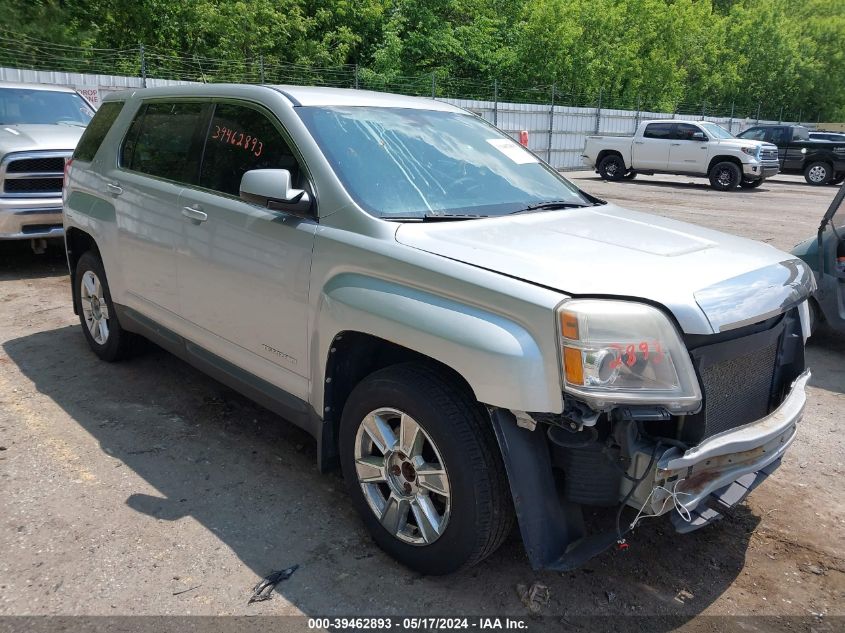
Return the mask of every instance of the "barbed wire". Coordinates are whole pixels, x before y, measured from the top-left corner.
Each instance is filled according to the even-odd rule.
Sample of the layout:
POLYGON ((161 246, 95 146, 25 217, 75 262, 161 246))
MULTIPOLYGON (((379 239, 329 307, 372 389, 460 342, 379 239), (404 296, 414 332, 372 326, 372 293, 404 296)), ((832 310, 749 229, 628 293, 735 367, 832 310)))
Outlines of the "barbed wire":
POLYGON ((456 77, 437 70, 422 75, 405 75, 382 73, 355 65, 317 66, 285 61, 272 56, 229 58, 179 54, 140 45, 136 48, 102 48, 54 43, 0 27, 0 65, 23 69, 106 75, 125 75, 145 78, 208 83, 216 82, 297 84, 364 89, 418 96, 539 105, 558 108, 572 107, 635 111, 646 117, 651 113, 684 115, 689 118, 718 117, 741 119, 801 120, 805 113, 781 103, 773 104, 743 96, 734 102, 705 103, 666 98, 656 99, 629 93, 617 94, 602 90, 583 90, 575 86, 549 84, 531 85, 468 77, 456 77))

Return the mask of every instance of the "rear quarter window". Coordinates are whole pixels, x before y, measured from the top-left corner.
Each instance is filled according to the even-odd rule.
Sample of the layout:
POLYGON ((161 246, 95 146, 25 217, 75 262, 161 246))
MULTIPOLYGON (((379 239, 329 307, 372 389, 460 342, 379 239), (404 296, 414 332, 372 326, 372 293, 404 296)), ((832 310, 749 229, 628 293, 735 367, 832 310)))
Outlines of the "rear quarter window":
POLYGON ((124 102, 105 102, 96 113, 80 139, 73 155, 74 160, 85 161, 89 162, 93 160, 105 137, 123 108, 124 102))

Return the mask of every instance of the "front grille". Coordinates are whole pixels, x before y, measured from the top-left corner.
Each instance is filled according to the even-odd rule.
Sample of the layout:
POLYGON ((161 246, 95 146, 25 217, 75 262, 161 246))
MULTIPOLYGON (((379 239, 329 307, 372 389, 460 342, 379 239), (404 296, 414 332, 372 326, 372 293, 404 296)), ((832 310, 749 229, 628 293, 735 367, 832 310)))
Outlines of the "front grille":
POLYGON ((766 346, 739 356, 722 361, 709 366, 701 372, 702 385, 704 390, 704 415, 705 423, 704 438, 750 423, 767 415, 769 411, 777 351, 777 341, 766 346))
POLYGON ((61 195, 63 181, 62 177, 51 178, 24 178, 6 179, 4 185, 4 192, 18 194, 48 194, 61 195))
POLYGON ((761 161, 773 161, 778 160, 778 150, 775 148, 764 148, 761 152, 761 161))
POLYGON ((65 162, 70 156, 70 152, 43 151, 45 152, 31 152, 8 155, 0 166, 0 179, 3 195, 18 197, 27 197, 60 196, 63 184, 65 162))
POLYGON ((62 173, 64 169, 65 157, 48 157, 46 158, 31 158, 14 160, 9 163, 6 169, 6 173, 46 172, 62 173))

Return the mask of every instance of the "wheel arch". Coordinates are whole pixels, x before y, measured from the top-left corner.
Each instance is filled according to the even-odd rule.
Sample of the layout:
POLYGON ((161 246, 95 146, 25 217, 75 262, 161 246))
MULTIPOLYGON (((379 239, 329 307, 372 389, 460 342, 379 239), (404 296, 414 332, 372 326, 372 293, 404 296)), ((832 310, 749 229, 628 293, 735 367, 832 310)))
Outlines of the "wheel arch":
POLYGON ((596 168, 600 164, 602 160, 607 157, 613 155, 618 156, 622 161, 626 169, 630 169, 630 166, 626 164, 625 158, 622 153, 618 150, 614 149, 603 149, 598 153, 596 160, 596 168))
POLYGON ((345 330, 336 334, 331 342, 326 359, 323 386, 323 434, 320 449, 323 454, 321 460, 322 468, 337 466, 339 427, 345 404, 356 385, 374 372, 396 365, 412 362, 428 366, 449 378, 450 383, 477 401, 475 393, 470 385, 462 375, 447 365, 430 356, 372 334, 353 330, 345 330))
POLYGON ((530 333, 528 327, 498 313, 397 282, 350 272, 336 275, 324 286, 318 306, 311 344, 312 409, 323 419, 322 432, 326 437, 320 441, 321 452, 330 458, 344 403, 355 384, 372 372, 394 363, 417 361, 430 365, 449 375, 478 402, 507 409, 560 412, 563 406, 554 325, 550 318, 548 340, 541 340, 530 333))
POLYGON ((738 166, 742 175, 743 170, 743 166, 742 162, 738 157, 729 155, 717 155, 712 158, 708 164, 707 173, 709 175, 714 166, 719 163, 724 162, 731 162, 738 166))
MULTIPOLYGON (((82 255, 89 250, 94 251, 101 260, 102 258, 99 247, 94 237, 90 234, 76 227, 71 226, 66 228, 65 237, 66 252, 71 283, 73 282, 77 265, 82 255)), ((75 293, 72 293, 73 299, 73 309, 75 314, 78 314, 79 307, 76 300, 75 293)))

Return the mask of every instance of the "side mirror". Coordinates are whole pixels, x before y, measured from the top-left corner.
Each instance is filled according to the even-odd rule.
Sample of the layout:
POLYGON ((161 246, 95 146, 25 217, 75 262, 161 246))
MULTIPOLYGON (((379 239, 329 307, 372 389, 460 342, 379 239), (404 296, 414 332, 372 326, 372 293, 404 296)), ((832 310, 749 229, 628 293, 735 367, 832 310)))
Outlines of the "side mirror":
POLYGON ((285 169, 257 169, 245 172, 240 182, 240 197, 244 200, 272 210, 286 211, 304 215, 311 210, 311 199, 305 190, 291 188, 291 173, 285 169))
POLYGON ((694 132, 691 137, 692 140, 701 141, 707 141, 708 139, 707 135, 703 132, 698 131, 700 132, 694 132))

